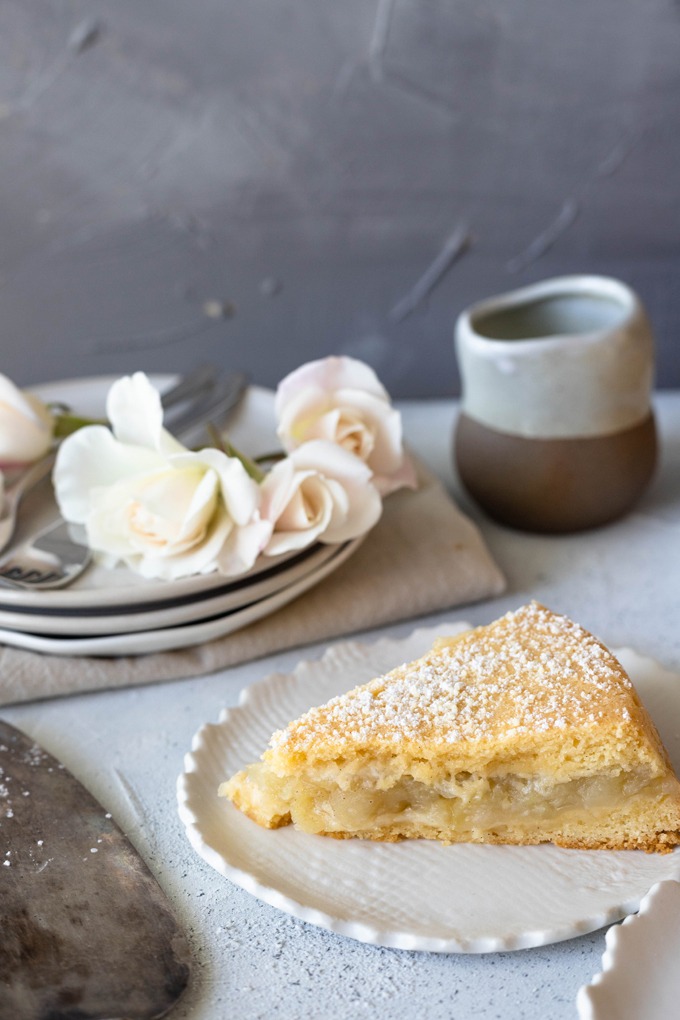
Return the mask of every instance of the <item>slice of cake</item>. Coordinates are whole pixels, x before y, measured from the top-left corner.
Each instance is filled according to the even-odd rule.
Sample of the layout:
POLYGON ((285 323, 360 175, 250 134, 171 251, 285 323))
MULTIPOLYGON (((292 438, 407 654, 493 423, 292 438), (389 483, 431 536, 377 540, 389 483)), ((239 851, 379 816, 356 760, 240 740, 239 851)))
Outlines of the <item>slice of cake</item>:
POLYGON ((426 838, 452 842, 531 844, 550 842, 573 848, 641 849, 666 853, 680 842, 680 786, 657 732, 621 664, 596 638, 568 619, 533 602, 491 624, 436 643, 427 655, 311 710, 274 735, 260 762, 250 765, 221 786, 219 792, 260 825, 272 828, 291 823, 303 831, 341 838, 355 837, 392 841, 404 838, 426 838))

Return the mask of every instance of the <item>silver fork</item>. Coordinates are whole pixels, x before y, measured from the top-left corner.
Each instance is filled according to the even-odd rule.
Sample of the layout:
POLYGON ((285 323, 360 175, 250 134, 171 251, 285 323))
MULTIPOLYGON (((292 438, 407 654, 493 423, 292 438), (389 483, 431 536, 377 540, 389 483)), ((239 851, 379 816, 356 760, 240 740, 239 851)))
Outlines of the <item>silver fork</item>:
MULTIPOLYGON (((0 563, 0 586, 23 589, 42 590, 67 587, 90 565, 92 554, 87 544, 84 527, 67 523, 59 516, 48 525, 22 543, 0 563)), ((239 405, 247 387, 247 377, 240 373, 234 373, 213 385, 206 399, 177 417, 171 426, 173 431, 184 437, 194 434, 199 426, 204 426, 210 421, 219 424, 239 405)))
POLYGON ((208 423, 212 422, 217 426, 224 422, 227 416, 238 407, 248 386, 248 377, 243 373, 235 372, 213 382, 210 388, 205 393, 202 400, 195 400, 188 409, 166 423, 165 427, 187 445, 193 440, 198 441, 200 434, 208 423))

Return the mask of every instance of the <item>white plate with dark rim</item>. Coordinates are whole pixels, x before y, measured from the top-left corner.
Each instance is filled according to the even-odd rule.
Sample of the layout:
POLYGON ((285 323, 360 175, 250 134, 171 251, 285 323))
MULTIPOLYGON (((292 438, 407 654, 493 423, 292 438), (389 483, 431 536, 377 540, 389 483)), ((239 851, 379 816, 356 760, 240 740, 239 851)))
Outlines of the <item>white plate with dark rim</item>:
MULTIPOLYGON (((289 826, 276 830, 262 829, 216 793, 219 783, 262 754, 272 732, 310 708, 425 652, 437 635, 456 633, 469 625, 460 623, 418 630, 403 640, 384 639, 370 646, 346 641, 331 647, 320 661, 301 663, 291 675, 275 674, 244 690, 238 707, 224 711, 218 723, 204 725, 196 735, 178 783, 178 808, 188 836, 197 853, 222 875, 264 901, 300 919, 363 942, 401 949, 469 953, 515 950, 557 942, 598 929, 636 910, 645 894, 657 881, 680 878, 680 851, 662 855, 633 851, 581 851, 546 845, 526 847, 457 844, 451 846, 420 840, 391 844, 357 840, 337 840, 301 833, 289 826)), ((657 726, 676 766, 680 765, 680 678, 627 648, 615 652, 629 672, 657 726)))
POLYGON ((305 577, 314 578, 326 562, 334 560, 334 567, 341 562, 334 559, 343 546, 319 544, 269 571, 264 571, 239 583, 226 583, 220 588, 212 588, 183 599, 168 599, 155 603, 145 603, 138 607, 122 607, 120 612, 95 606, 91 611, 51 612, 47 609, 15 611, 0 608, 0 628, 38 635, 55 635, 81 638, 99 635, 114 635, 179 626, 234 612, 281 591, 305 577))
POLYGON ((104 657, 145 654, 189 647, 226 636, 278 610, 319 583, 348 559, 362 541, 362 537, 334 547, 334 554, 316 569, 273 594, 238 609, 222 613, 215 617, 169 627, 133 632, 95 636, 69 636, 61 637, 0 628, 0 643, 32 651, 53 655, 76 656, 99 656, 104 657))

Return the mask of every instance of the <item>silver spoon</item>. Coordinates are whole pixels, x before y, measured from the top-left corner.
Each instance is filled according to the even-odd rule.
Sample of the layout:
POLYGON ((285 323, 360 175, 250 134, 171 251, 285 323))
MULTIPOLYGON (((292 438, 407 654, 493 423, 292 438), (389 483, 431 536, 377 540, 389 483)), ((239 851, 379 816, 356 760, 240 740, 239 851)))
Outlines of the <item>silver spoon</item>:
POLYGON ((91 561, 92 553, 87 544, 84 529, 80 526, 71 525, 60 517, 18 547, 0 566, 0 584, 23 589, 44 590, 64 587, 70 584, 84 571, 91 561))

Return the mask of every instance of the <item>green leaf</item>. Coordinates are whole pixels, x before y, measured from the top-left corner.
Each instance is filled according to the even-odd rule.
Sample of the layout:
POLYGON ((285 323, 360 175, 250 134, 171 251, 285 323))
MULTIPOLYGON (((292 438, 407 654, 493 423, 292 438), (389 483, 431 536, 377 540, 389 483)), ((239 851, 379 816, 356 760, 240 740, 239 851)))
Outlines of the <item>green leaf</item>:
POLYGON ((266 473, 261 470, 256 462, 234 446, 226 436, 222 435, 212 423, 208 423, 207 429, 212 445, 223 452, 228 456, 239 460, 242 464, 249 476, 259 484, 265 479, 266 473))
POLYGON ((54 433, 54 439, 62 439, 68 436, 82 428, 92 425, 106 425, 109 423, 105 420, 91 419, 68 413, 59 415, 55 418, 54 433))

